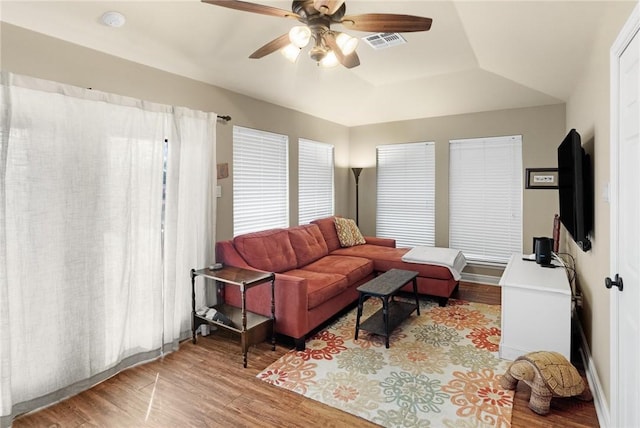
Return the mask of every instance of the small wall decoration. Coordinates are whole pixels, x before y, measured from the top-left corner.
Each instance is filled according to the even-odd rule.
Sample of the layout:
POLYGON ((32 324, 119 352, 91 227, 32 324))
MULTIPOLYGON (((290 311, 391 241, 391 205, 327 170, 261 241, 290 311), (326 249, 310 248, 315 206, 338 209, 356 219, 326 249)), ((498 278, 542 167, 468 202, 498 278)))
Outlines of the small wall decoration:
POLYGON ((228 169, 228 163, 219 163, 221 164, 217 164, 217 179, 220 179, 227 178, 229 174, 228 169))
POLYGON ((558 189, 558 168, 526 168, 526 189, 558 189))

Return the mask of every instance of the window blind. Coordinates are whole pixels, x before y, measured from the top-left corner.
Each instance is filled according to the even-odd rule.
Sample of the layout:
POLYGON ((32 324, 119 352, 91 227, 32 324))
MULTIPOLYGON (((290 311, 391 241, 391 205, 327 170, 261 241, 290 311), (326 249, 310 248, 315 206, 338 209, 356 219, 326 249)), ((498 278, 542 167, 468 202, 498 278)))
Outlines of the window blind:
POLYGON ((377 211, 376 236, 394 238, 398 247, 435 246, 435 146, 433 142, 414 143, 383 145, 377 147, 377 211))
POLYGON ((289 227, 288 208, 288 136, 237 126, 233 127, 233 184, 234 236, 250 232, 273 228, 289 227))
POLYGON ((496 263, 506 263, 511 254, 522 252, 522 136, 517 136, 498 137, 458 140, 450 140, 449 197, 449 247, 461 250, 469 261, 496 263))
POLYGON ((305 139, 299 139, 299 158, 298 162, 299 178, 299 193, 298 197, 299 209, 298 218, 299 224, 306 224, 316 219, 334 215, 334 146, 305 139))

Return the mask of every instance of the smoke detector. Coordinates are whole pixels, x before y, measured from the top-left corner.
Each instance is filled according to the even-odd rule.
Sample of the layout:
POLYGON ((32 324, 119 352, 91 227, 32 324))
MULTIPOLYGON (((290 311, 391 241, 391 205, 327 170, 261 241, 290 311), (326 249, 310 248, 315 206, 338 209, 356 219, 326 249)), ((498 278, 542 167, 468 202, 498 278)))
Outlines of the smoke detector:
POLYGON ((112 27, 119 27, 123 26, 126 20, 123 14, 115 11, 108 11, 103 14, 101 18, 101 22, 105 25, 112 27))

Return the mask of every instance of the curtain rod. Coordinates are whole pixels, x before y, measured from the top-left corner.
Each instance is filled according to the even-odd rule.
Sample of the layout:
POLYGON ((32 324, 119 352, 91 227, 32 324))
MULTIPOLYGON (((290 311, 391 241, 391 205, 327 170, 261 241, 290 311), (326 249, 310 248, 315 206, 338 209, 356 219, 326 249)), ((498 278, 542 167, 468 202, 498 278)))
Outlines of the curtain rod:
MULTIPOLYGON (((232 119, 230 115, 217 115, 217 118, 226 122, 231 121, 232 119)), ((86 89, 93 90, 93 88, 91 87, 89 87, 86 89)))

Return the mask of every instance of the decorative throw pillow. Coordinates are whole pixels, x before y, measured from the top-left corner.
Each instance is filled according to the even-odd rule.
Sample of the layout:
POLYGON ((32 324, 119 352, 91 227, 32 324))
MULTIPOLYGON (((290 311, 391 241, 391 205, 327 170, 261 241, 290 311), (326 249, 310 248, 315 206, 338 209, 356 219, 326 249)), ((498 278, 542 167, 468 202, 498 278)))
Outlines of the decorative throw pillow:
POLYGON ((366 242, 358 227, 353 219, 348 219, 344 218, 336 217, 335 222, 336 229, 339 240, 342 247, 349 247, 357 245, 365 244, 366 242))

